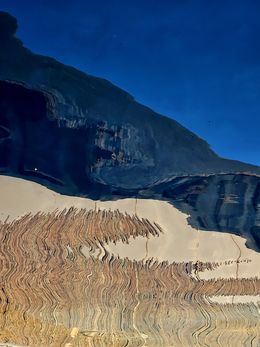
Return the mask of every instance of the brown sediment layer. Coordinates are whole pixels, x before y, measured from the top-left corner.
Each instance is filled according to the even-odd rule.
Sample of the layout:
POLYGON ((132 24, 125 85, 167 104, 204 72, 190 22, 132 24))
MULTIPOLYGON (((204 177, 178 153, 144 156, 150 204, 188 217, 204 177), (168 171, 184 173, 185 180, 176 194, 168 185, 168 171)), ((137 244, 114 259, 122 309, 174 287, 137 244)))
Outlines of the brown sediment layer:
POLYGON ((27 215, 10 223, 0 224, 0 342, 25 346, 104 346, 127 347, 212 346, 258 346, 260 333, 259 308, 253 304, 223 304, 214 303, 209 300, 209 296, 232 295, 260 295, 260 282, 259 278, 204 280, 194 277, 194 273, 217 267, 217 263, 188 262, 178 263, 157 262, 156 260, 138 261, 116 258, 106 252, 106 242, 121 240, 128 242, 130 237, 160 235, 160 227, 146 220, 115 211, 91 211, 71 209, 66 211, 43 214, 27 215), (102 257, 96 258, 94 250, 103 250, 102 257))
POLYGON ((25 237, 29 235, 33 238, 40 236, 43 241, 54 245, 57 241, 57 245, 65 241, 72 246, 76 242, 80 245, 85 245, 92 248, 96 248, 103 243, 122 241, 127 243, 130 237, 134 238, 138 236, 148 237, 149 234, 157 237, 162 230, 158 224, 149 222, 148 219, 140 218, 136 215, 131 216, 127 213, 122 213, 118 210, 111 211, 109 210, 93 210, 79 209, 72 208, 61 211, 56 210, 49 213, 38 213, 34 215, 28 214, 10 223, 0 223, 0 228, 1 234, 14 232, 25 238, 25 242, 31 242, 25 237))

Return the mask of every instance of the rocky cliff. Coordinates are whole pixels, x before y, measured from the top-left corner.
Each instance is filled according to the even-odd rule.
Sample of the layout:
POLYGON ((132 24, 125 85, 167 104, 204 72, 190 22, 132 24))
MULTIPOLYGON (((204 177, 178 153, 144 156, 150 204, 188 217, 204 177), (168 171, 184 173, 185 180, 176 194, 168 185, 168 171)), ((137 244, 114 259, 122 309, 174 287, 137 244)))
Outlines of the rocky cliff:
POLYGON ((22 42, 15 36, 17 26, 16 19, 6 13, 1 12, 0 20, 0 173, 34 180, 64 194, 86 196, 96 199, 111 199, 136 196, 151 198, 166 199, 182 210, 189 212, 191 224, 200 228, 236 233, 247 238, 247 245, 260 251, 260 217, 259 213, 260 193, 260 167, 221 158, 214 153, 206 142, 173 120, 157 114, 150 109, 136 102, 132 96, 105 80, 88 75, 68 66, 62 64, 51 58, 34 54, 23 46, 22 42))

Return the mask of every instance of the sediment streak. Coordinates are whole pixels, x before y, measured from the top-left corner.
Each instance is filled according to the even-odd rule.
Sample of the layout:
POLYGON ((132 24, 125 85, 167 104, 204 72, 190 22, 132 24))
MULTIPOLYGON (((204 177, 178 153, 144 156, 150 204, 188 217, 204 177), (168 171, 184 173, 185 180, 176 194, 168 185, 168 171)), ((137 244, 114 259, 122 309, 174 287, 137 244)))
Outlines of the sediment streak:
POLYGON ((150 221, 116 211, 93 211, 72 209, 59 212, 27 215, 17 220, 0 224, 0 342, 7 345, 34 346, 100 346, 130 347, 147 346, 151 347, 230 346, 259 346, 260 327, 259 318, 259 307, 253 303, 220 304, 209 299, 213 296, 248 295, 255 296, 260 294, 260 282, 259 278, 201 280, 192 273, 219 266, 211 263, 175 263, 159 262, 154 259, 139 261, 117 258, 106 251, 106 243, 120 241, 129 242, 130 237, 158 237, 162 231, 160 227, 150 221), (100 256, 95 255, 101 249, 100 256))

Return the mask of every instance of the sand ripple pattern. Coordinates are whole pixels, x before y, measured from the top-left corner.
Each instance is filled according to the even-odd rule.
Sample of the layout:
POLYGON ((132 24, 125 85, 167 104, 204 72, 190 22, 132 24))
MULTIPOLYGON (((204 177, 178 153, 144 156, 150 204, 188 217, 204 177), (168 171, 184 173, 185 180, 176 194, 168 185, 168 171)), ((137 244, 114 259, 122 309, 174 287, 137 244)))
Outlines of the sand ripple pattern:
POLYGON ((83 346, 144 347, 237 346, 260 347, 260 307, 254 303, 232 304, 222 304, 211 302, 210 297, 214 296, 247 295, 255 296, 260 294, 260 282, 259 278, 204 280, 199 279, 198 273, 207 269, 214 269, 219 264, 201 263, 160 263, 153 259, 143 261, 115 258, 106 251, 106 243, 120 241, 129 242, 130 237, 158 237, 162 231, 160 227, 150 221, 116 211, 94 211, 72 209, 45 214, 27 215, 17 220, 0 224, 0 345, 35 346, 83 346))

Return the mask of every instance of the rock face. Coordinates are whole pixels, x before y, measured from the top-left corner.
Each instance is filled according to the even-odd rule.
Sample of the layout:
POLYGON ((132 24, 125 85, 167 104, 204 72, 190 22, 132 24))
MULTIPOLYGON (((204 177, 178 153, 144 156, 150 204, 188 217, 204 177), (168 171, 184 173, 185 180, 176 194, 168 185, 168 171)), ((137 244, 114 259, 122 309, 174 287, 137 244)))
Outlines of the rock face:
POLYGON ((136 196, 165 199, 191 214, 190 223, 204 229, 234 232, 247 238, 249 247, 260 250, 259 228, 260 224, 259 210, 260 168, 239 162, 220 158, 212 151, 207 143, 175 121, 157 114, 148 108, 138 103, 127 93, 105 80, 85 74, 71 67, 66 66, 48 57, 36 55, 24 48, 20 40, 14 36, 17 28, 16 20, 8 14, 1 12, 0 17, 1 44, 0 55, 0 172, 37 181, 59 192, 70 195, 87 196, 96 199, 111 199, 136 196))
POLYGON ((162 196, 168 199, 181 210, 190 214, 189 221, 191 225, 200 229, 221 231, 226 232, 228 231, 236 234, 242 236, 247 239, 247 246, 256 250, 260 251, 260 180, 257 176, 242 174, 220 174, 216 175, 187 177, 183 178, 177 178, 168 183, 160 185, 153 189, 162 196))

